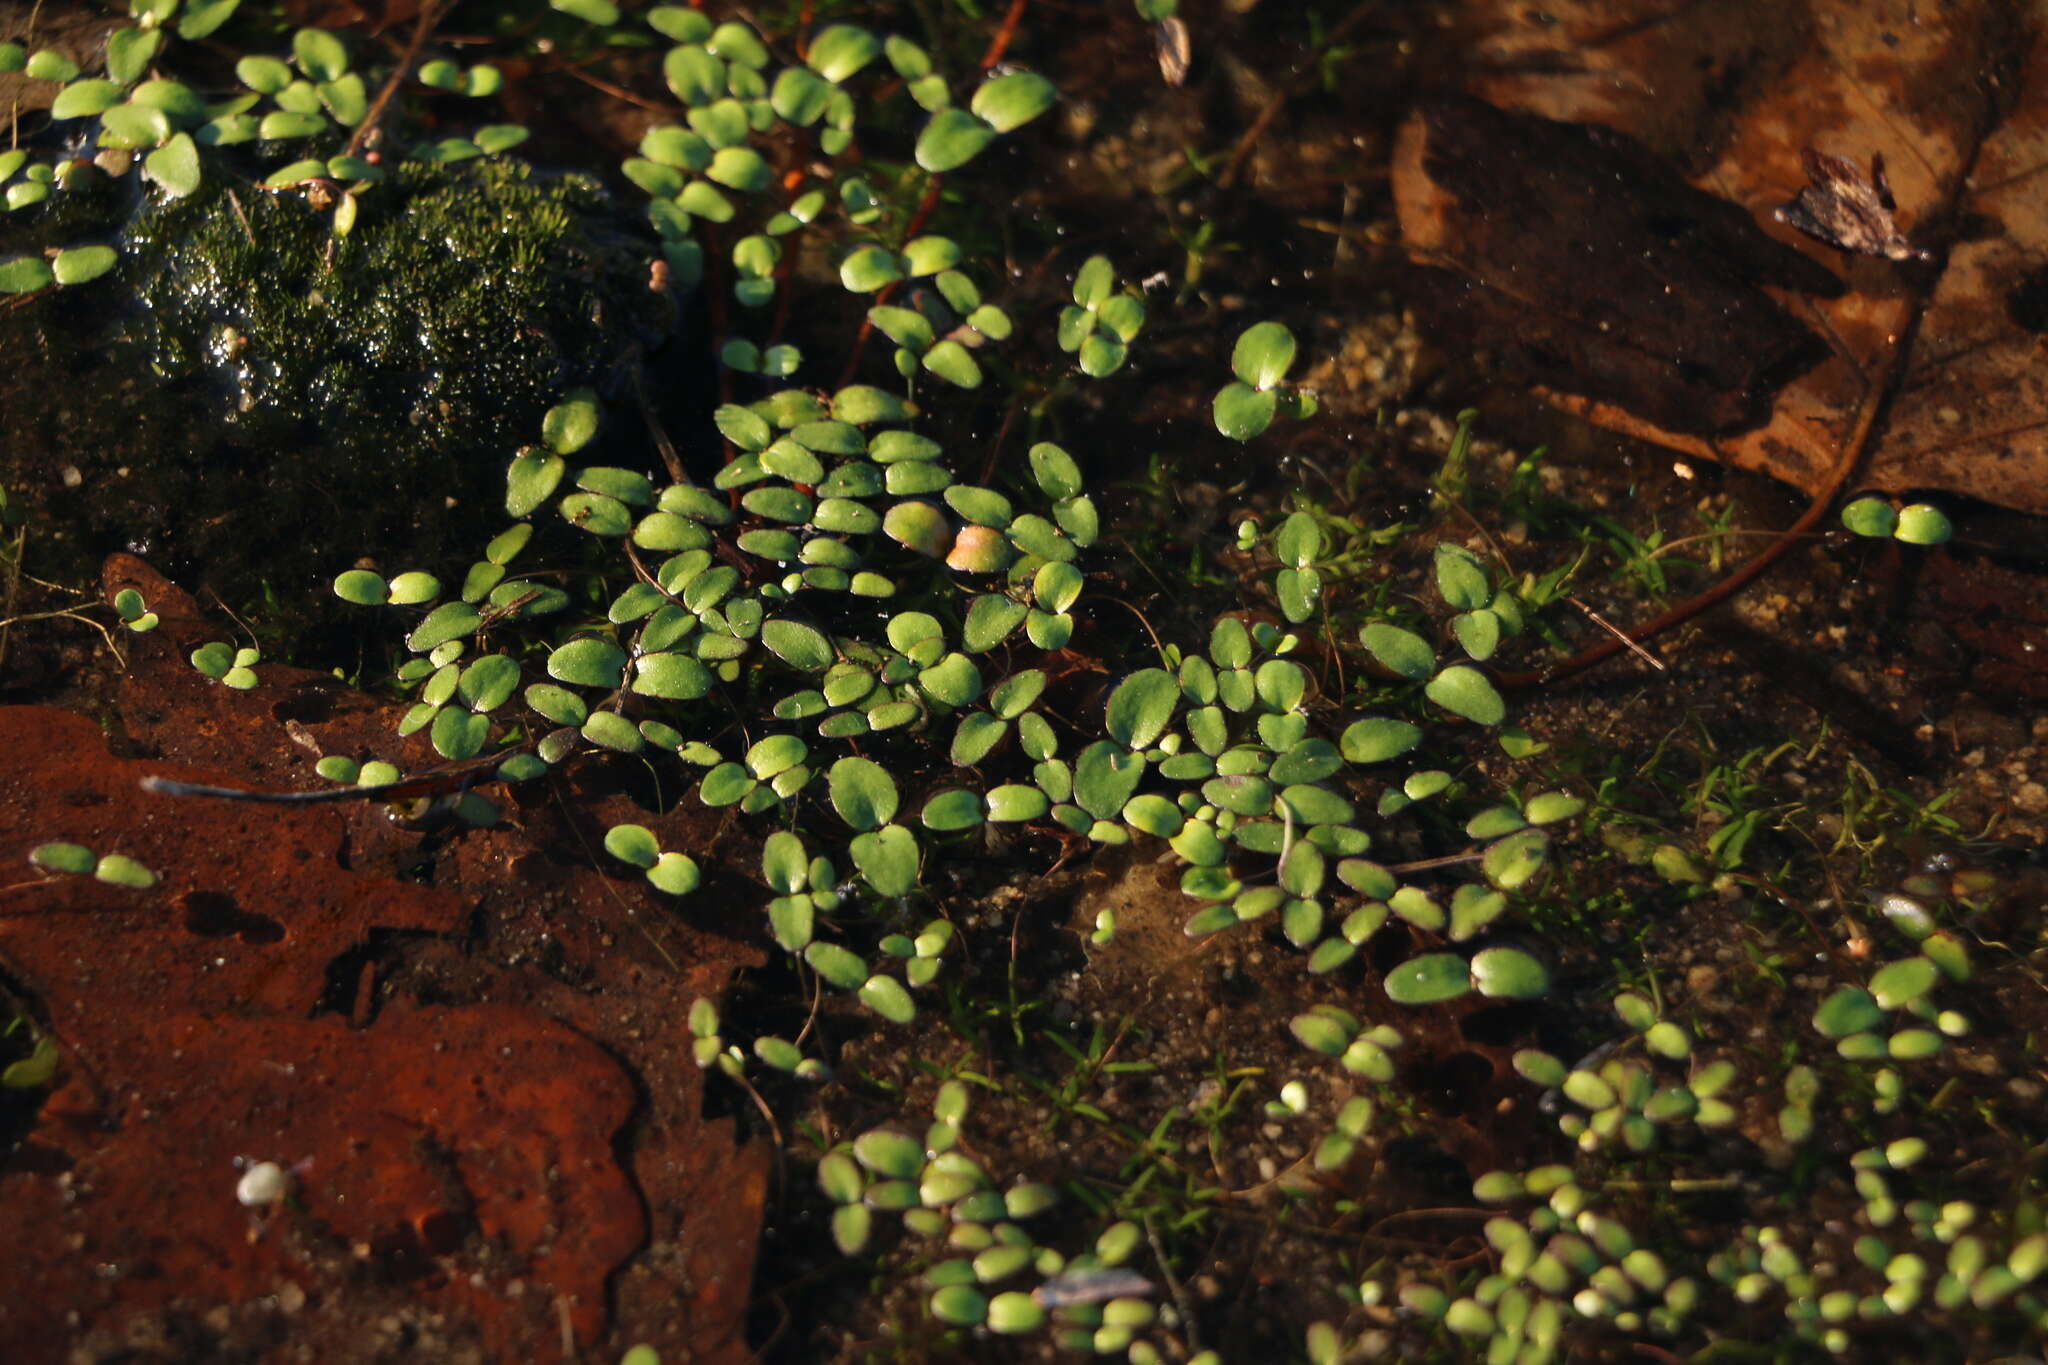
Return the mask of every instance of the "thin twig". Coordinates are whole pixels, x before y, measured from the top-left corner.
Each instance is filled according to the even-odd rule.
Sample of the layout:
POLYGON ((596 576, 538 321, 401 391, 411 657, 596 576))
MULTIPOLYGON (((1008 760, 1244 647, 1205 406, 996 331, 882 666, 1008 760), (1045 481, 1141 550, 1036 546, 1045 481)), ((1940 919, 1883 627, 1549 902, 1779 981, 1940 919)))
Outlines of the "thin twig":
POLYGON ((1237 143, 1228 162, 1216 182, 1218 188, 1227 189, 1234 184, 1257 143, 1296 92, 1304 90, 1319 77, 1319 60, 1324 53, 1333 48, 1354 28, 1378 8, 1376 0, 1364 0, 1352 12, 1330 29, 1312 56, 1317 59, 1303 75, 1275 92, 1237 143))
POLYGON ((1566 600, 1583 612, 1597 626, 1607 631, 1629 650, 1657 671, 1662 672, 1666 670, 1666 665, 1611 622, 1599 612, 1574 595, 1567 596, 1566 600))
POLYGON ((1543 669, 1495 675, 1494 682, 1503 688, 1522 688, 1547 683, 1581 672, 1628 648, 1687 621, 1736 594, 1754 581, 1812 532, 1860 464, 1917 325, 1917 308, 1914 319, 1904 328, 1868 384, 1855 423, 1841 447, 1831 471, 1800 517, 1771 543, 1723 580, 1648 622, 1543 669))
POLYGON ((422 8, 411 39, 405 51, 371 104, 365 116, 356 127, 344 149, 344 155, 356 157, 376 130, 385 111, 408 75, 427 37, 442 16, 446 6, 429 3, 422 8))
POLYGON ((693 486, 693 481, 689 478, 676 448, 656 414, 646 394, 643 379, 643 368, 636 354, 631 359, 629 374, 633 394, 644 421, 656 444, 671 482, 676 485, 693 486))
POLYGON ((592 74, 577 65, 561 68, 570 76, 606 94, 641 108, 658 112, 668 112, 671 106, 663 102, 654 100, 592 74))
POLYGON ((982 70, 987 71, 1000 62, 1014 38, 1029 0, 1013 0, 1000 28, 982 58, 980 64, 982 70))

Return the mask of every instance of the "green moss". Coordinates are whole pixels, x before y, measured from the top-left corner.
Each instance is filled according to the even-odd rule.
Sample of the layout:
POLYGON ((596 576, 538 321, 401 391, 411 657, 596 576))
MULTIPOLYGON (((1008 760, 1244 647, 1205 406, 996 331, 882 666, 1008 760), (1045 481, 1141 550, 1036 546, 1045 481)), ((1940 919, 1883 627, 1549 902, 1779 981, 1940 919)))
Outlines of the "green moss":
POLYGON ((203 376, 233 391, 237 426, 268 447, 311 437, 367 478, 410 470, 426 459, 490 456, 492 463, 523 440, 560 386, 596 375, 660 318, 651 295, 634 288, 645 258, 609 226, 608 202, 592 180, 582 176, 541 177, 522 162, 492 159, 451 166, 409 163, 366 194, 352 235, 334 239, 328 218, 299 193, 215 190, 143 212, 126 231, 139 293, 151 313, 156 367, 171 378, 203 376))
MULTIPOLYGON (((133 548, 170 573, 248 604, 267 584, 283 602, 320 593, 336 564, 366 554, 402 570, 425 558, 502 494, 503 465, 566 386, 598 381, 620 357, 666 328, 670 304, 644 287, 649 243, 633 238, 603 191, 587 176, 547 176, 518 161, 497 158, 444 166, 409 162, 364 194, 353 234, 339 240, 302 191, 267 192, 221 174, 190 200, 164 202, 147 193, 119 233, 123 261, 115 276, 34 300, 26 320, 36 336, 0 407, 6 482, 38 518, 43 570, 74 581, 92 577, 106 552, 133 548)), ((102 232, 120 206, 96 203, 102 232)))

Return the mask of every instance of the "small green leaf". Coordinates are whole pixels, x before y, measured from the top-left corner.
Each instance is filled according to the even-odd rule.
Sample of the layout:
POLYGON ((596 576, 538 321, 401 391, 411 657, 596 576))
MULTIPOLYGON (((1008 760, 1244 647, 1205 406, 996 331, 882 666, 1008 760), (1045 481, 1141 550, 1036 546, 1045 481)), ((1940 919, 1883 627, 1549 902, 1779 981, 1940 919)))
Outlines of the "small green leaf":
POLYGON ((1114 820, 1134 793, 1147 765, 1143 755, 1130 752, 1107 740, 1099 740, 1083 748, 1074 760, 1074 800, 1090 814, 1101 820, 1114 820))
POLYGON ((0 262, 0 294, 18 294, 32 292, 51 285, 55 280, 49 262, 40 257, 28 256, 0 262))
POLYGON ((1171 839, 1180 833, 1187 821, 1177 804, 1161 795, 1142 794, 1132 798, 1123 808, 1120 816, 1126 824, 1159 838, 1171 839))
POLYGON ((193 0, 185 8, 177 26, 179 37, 187 41, 195 41, 209 36, 223 25, 239 7, 241 0, 193 0))
POLYGON ((980 825, 983 819, 983 801, 980 795, 967 789, 953 788, 935 793, 927 802, 921 817, 923 823, 929 829, 940 832, 947 832, 971 828, 980 825))
POLYGON ((1837 1039, 1874 1028, 1883 1020, 1883 1010, 1870 992, 1854 987, 1841 987, 1829 996, 1815 1012, 1812 1023, 1816 1030, 1828 1038, 1837 1039))
POLYGON ((635 157, 621 163, 620 170, 631 182, 652 197, 659 199, 670 199, 680 193, 685 183, 682 173, 671 164, 635 157))
POLYGON ((860 956, 836 944, 816 940, 804 949, 804 959, 827 983, 838 989, 848 991, 857 989, 868 976, 866 963, 860 956))
MULTIPOLYGON (((600 421, 600 410, 595 391, 586 388, 571 391, 562 403, 550 409, 543 418, 542 431, 544 443, 558 455, 569 455, 579 450, 595 436, 600 421)), ((513 516, 521 516, 522 512, 513 512, 513 516)))
POLYGON ((1858 536, 1887 538, 1893 535, 1899 523, 1898 511, 1886 500, 1878 497, 1862 497, 1851 502, 1842 509, 1841 518, 1843 525, 1858 536))
POLYGON ((631 689, 636 694, 674 700, 694 700, 709 694, 715 681, 710 670, 696 658, 678 652, 655 652, 641 655, 634 663, 634 677, 631 689))
POLYGON ((29 853, 28 858, 32 864, 50 871, 82 875, 91 871, 98 861, 90 848, 74 843, 54 841, 39 845, 29 853))
POLYGON ((612 826, 604 836, 603 845, 610 855, 641 869, 652 868, 661 853, 655 834, 645 826, 630 823, 612 826))
POLYGON ((215 641, 206 644, 194 650, 188 658, 194 669, 210 678, 221 679, 235 666, 235 655, 231 647, 222 642, 215 641))
POLYGON ((141 79, 161 43, 162 33, 157 29, 123 28, 108 36, 106 70, 112 80, 123 86, 141 79))
POLYGON ((1028 458, 1036 481, 1047 497, 1057 500, 1072 497, 1082 492, 1083 482, 1079 466, 1065 450, 1049 442, 1040 442, 1031 447, 1028 458))
POLYGON ((915 1005, 904 986, 893 977, 878 974, 870 977, 859 989, 858 996, 862 1004, 891 1022, 908 1025, 915 1017, 915 1005))
POLYGON ((793 619, 777 617, 763 623, 760 634, 761 641, 770 651, 794 668, 809 672, 823 671, 834 662, 835 654, 832 645, 822 631, 807 623, 793 619))
POLYGON ((1407 722, 1379 717, 1367 717, 1348 726, 1340 738, 1340 748, 1344 758, 1352 763, 1367 764, 1385 761, 1409 752, 1420 743, 1422 736, 1421 728, 1407 722))
POLYGON ((1383 990, 1391 1000, 1403 1005, 1426 1005, 1457 998, 1468 993, 1472 987, 1471 974, 1465 959, 1454 953, 1433 953, 1410 959, 1386 974, 1383 990))
POLYGON ((1928 504, 1913 504, 1900 510, 1894 537, 1904 543, 1920 545, 1933 545, 1945 543, 1952 537, 1951 521, 1937 508, 1928 504))
POLYGON ((856 247, 840 263, 840 282, 849 291, 859 293, 873 293, 902 278, 902 270, 894 254, 872 244, 856 247))
POLYGON ((1214 422, 1218 432, 1230 439, 1243 442, 1252 440, 1268 429, 1276 413, 1278 401, 1275 393, 1258 391, 1241 382, 1233 382, 1217 392, 1213 405, 1214 422))
POLYGON ((197 145, 190 133, 179 132, 144 159, 145 173, 162 188, 167 196, 177 198, 188 196, 197 190, 203 178, 197 145))
POLYGON ((515 518, 523 518, 540 506, 555 491, 566 471, 566 463, 561 456, 534 450, 519 456, 511 462, 508 472, 507 513, 515 518))
POLYGON ((877 894, 887 897, 905 896, 916 886, 919 861, 919 853, 915 836, 904 825, 886 824, 879 829, 857 835, 849 844, 849 855, 864 879, 877 894))
POLYGON ((584 686, 614 689, 622 684, 626 654, 611 640, 597 636, 585 636, 568 642, 550 653, 546 666, 548 674, 559 681, 584 686))
POLYGON ((833 84, 841 84, 873 61, 883 50, 882 42, 865 29, 850 25, 836 24, 823 29, 814 36, 804 58, 808 66, 833 84))
POLYGON ((347 71, 348 61, 345 45, 334 33, 315 28, 306 28, 296 32, 293 39, 294 57, 300 69, 315 81, 335 81, 347 71))
POLYGON ((1105 729, 1110 738, 1129 749, 1148 748, 1170 722, 1179 699, 1179 686, 1174 676, 1159 668, 1145 668, 1130 675, 1110 694, 1105 711, 1105 729))
POLYGON ((520 665, 507 654, 490 654, 477 659, 462 670, 457 687, 457 695, 476 712, 490 712, 505 703, 516 688, 521 675, 520 665))
POLYGON ((982 381, 982 374, 971 353, 958 341, 947 339, 939 341, 923 354, 921 362, 926 370, 956 387, 971 389, 979 387, 982 381))
POLYGON ((330 115, 339 123, 352 127, 360 123, 368 114, 368 94, 361 74, 351 73, 332 81, 324 82, 319 86, 320 99, 330 115))
POLYGON ((50 1084, 54 1077, 61 1054, 54 1040, 47 1035, 41 1035, 36 1038, 34 1047, 29 1056, 15 1061, 0 1070, 0 1088, 15 1091, 38 1089, 50 1084))
POLYGON ((1482 869, 1494 886, 1504 890, 1515 890, 1527 884, 1546 863, 1549 839, 1539 830, 1529 829, 1502 838, 1488 847, 1482 859, 1482 869))
POLYGON ((1268 321, 1253 325, 1240 335, 1233 349, 1231 364, 1233 372, 1242 383, 1260 392, 1271 390, 1284 376, 1295 357, 1296 343, 1292 333, 1280 323, 1268 321))
POLYGON ((600 711, 591 714, 580 729, 583 737, 603 748, 622 753, 635 753, 643 747, 643 737, 631 721, 616 712, 600 711))
POLYGON ((633 515, 623 503, 608 495, 577 491, 562 498, 559 504, 559 512, 566 521, 591 534, 609 538, 623 537, 633 529, 633 515))
POLYGON ((1540 962, 1526 952, 1508 947, 1486 948, 1474 956, 1470 966, 1471 979, 1482 995, 1495 998, 1536 999, 1548 992, 1549 976, 1540 962))
POLYGON ((529 707, 558 726, 581 726, 588 717, 588 707, 579 695, 564 688, 545 683, 531 685, 525 690, 524 699, 529 707))
POLYGON ((1506 717, 1505 703, 1483 673, 1467 665, 1453 665, 1439 672, 1424 688, 1429 699, 1446 710, 1479 724, 1496 726, 1506 717))
POLYGON ((157 884, 158 878, 154 872, 139 862, 125 855, 114 853, 100 858, 93 871, 94 878, 105 883, 136 889, 146 889, 157 884))
POLYGON ((986 797, 987 819, 999 823, 1012 823, 1032 821, 1044 817, 1051 805, 1050 799, 1040 787, 1014 783, 1000 785, 990 790, 986 797))
POLYGON ((778 73, 770 94, 770 104, 778 116, 786 122, 799 127, 808 127, 825 114, 833 93, 831 86, 811 71, 798 67, 787 67, 778 73))
POLYGON ((972 160, 996 135, 996 129, 983 119, 965 110, 947 108, 934 114, 918 137, 914 153, 918 166, 935 174, 952 171, 972 160))
POLYGON ((832 804, 843 820, 856 830, 873 831, 892 820, 898 808, 899 797, 895 782, 879 764, 860 756, 847 756, 836 761, 829 772, 829 790, 832 804))
MULTIPOLYGON (((259 137, 268 140, 291 140, 318 136, 330 127, 328 120, 320 114, 274 110, 262 116, 258 129, 259 137)), ((289 178, 277 172, 263 182, 273 187, 281 187, 324 176, 326 172, 325 161, 319 161, 318 170, 309 173, 299 169, 300 163, 294 163, 289 178)))
POLYGON ((122 102, 126 95, 121 84, 112 80, 90 79, 74 82, 62 89, 50 106, 49 114, 52 119, 70 119, 97 115, 122 102))
POLYGON ((1057 101, 1057 91, 1050 81, 1033 72, 1017 71, 996 77, 984 83, 971 97, 970 110, 998 133, 1006 133, 1038 117, 1057 101))
POLYGON ((1888 963, 1872 977, 1869 989, 1880 1009, 1889 1010, 1904 1008, 1925 995, 1938 982, 1940 974, 1933 961, 1923 955, 1888 963))
POLYGON ((711 180, 744 193, 758 193, 772 182, 772 171, 761 154, 746 146, 728 146, 717 149, 709 166, 703 173, 711 180))
POLYGON ((23 68, 26 75, 33 79, 54 82, 70 82, 79 75, 79 67, 71 59, 52 49, 42 49, 29 56, 23 68))
POLYGON ((670 49, 663 61, 664 79, 679 101, 691 109, 702 107, 724 96, 729 85, 725 63, 696 43, 686 43, 670 49))
POLYGON ((1029 609, 1023 604, 1000 595, 986 594, 975 598, 971 604, 963 627, 962 644, 969 653, 978 653, 992 649, 1023 623, 1029 609))
POLYGON ((114 248, 106 246, 90 246, 61 250, 52 261, 52 276, 59 286, 78 285, 97 278, 113 268, 118 258, 114 248))
POLYGON ((594 27, 611 27, 620 21, 620 12, 612 0, 549 0, 550 7, 560 12, 581 20, 594 27))
POLYGON ((1485 606, 1493 594, 1484 569, 1475 555, 1461 546, 1444 543, 1436 546, 1434 568, 1439 590, 1448 605, 1460 611, 1472 611, 1485 606))

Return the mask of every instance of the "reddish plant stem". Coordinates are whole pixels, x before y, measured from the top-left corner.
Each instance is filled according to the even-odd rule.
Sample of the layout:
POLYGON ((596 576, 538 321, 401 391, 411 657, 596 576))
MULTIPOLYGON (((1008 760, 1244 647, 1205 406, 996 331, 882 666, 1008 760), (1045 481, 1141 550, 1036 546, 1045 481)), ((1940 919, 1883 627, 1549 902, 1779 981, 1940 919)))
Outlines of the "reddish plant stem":
POLYGON ((999 455, 1021 407, 1023 399, 1021 394, 1015 394, 1006 406, 1003 419, 986 455, 980 481, 984 485, 990 485, 999 455))
MULTIPOLYGON (((912 240, 927 221, 937 202, 943 181, 943 176, 932 175, 923 198, 903 231, 904 241, 912 240)), ((864 317, 848 362, 841 376, 838 387, 844 387, 852 382, 857 373, 867 344, 874 330, 872 321, 864 317)), ((874 307, 886 305, 901 287, 901 281, 895 281, 884 287, 876 296, 874 307)))
MULTIPOLYGON (((1239 140, 1227 164, 1217 179, 1218 188, 1227 189, 1234 184, 1258 141, 1277 118, 1293 95, 1313 83, 1317 76, 1317 69, 1313 65, 1296 81, 1281 86, 1271 97, 1239 140)), ((1360 4, 1329 30, 1313 56, 1319 59, 1323 52, 1337 46, 1347 34, 1378 8, 1378 0, 1363 0, 1360 4)))
POLYGON ((384 113, 412 68, 426 39, 441 17, 444 6, 429 3, 421 10, 411 38, 404 52, 345 146, 343 155, 356 156, 378 127, 384 113))
POLYGON ((1868 384, 1854 426, 1841 445, 1833 467, 1801 516, 1769 545, 1720 582, 1647 622, 1544 669, 1494 675, 1497 686, 1517 689, 1547 683, 1579 673, 1630 647, 1687 621, 1736 594, 1770 568, 1813 531, 1861 461, 1917 324, 1916 316, 1903 329, 1868 384))
POLYGON ((1002 24, 980 62, 981 69, 987 71, 1000 62, 1014 38, 1028 4, 1028 0, 1013 0, 1002 24))

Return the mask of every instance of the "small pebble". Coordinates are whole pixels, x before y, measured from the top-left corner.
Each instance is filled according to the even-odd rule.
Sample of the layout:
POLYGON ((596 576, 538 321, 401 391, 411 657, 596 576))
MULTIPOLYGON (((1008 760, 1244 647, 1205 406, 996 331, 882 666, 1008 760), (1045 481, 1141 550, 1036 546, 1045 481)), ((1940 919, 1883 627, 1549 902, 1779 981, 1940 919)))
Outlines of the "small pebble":
POLYGON ((289 1175, 274 1162, 261 1162, 253 1165, 241 1176, 236 1188, 236 1197, 242 1205, 253 1208, 268 1207, 284 1199, 289 1187, 289 1175))

